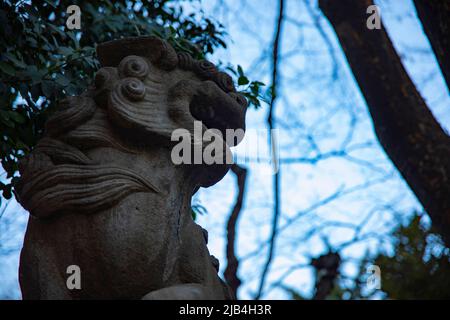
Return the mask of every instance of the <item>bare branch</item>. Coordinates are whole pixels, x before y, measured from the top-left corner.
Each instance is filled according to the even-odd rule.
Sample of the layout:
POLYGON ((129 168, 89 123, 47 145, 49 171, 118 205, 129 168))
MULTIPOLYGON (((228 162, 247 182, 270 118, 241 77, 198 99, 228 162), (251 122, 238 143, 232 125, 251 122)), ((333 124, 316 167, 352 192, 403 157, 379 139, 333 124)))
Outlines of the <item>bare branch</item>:
POLYGON ((272 159, 274 166, 274 170, 275 170, 273 182, 274 188, 274 209, 272 223, 272 233, 271 231, 269 250, 267 259, 263 267, 263 270, 259 286, 255 299, 257 300, 261 297, 265 282, 273 257, 277 232, 278 220, 279 220, 281 203, 280 202, 280 170, 278 162, 277 149, 277 144, 271 130, 275 128, 275 123, 274 114, 277 95, 279 52, 279 47, 281 36, 282 27, 284 15, 284 0, 279 0, 279 10, 274 40, 273 43, 272 68, 272 78, 271 82, 272 92, 267 121, 270 131, 270 144, 272 152, 272 159))
POLYGON ((237 297, 237 292, 241 282, 237 275, 237 273, 239 262, 236 256, 235 250, 236 234, 236 226, 241 211, 245 193, 246 178, 248 170, 236 164, 231 166, 231 171, 235 174, 237 179, 238 193, 232 212, 228 220, 227 227, 227 245, 226 249, 227 265, 224 273, 225 279, 230 287, 235 297, 237 297))
POLYGON ((353 72, 367 103, 374 125, 377 136, 383 148, 417 197, 448 245, 450 244, 450 139, 431 112, 407 73, 384 27, 379 30, 368 30, 366 23, 366 9, 373 4, 372 0, 355 1, 351 0, 320 0, 319 5, 335 30, 353 72))
POLYGON ((422 23, 423 28, 429 40, 439 64, 448 88, 450 88, 450 59, 448 58, 450 54, 450 3, 447 1, 438 1, 414 0, 418 16, 422 23))

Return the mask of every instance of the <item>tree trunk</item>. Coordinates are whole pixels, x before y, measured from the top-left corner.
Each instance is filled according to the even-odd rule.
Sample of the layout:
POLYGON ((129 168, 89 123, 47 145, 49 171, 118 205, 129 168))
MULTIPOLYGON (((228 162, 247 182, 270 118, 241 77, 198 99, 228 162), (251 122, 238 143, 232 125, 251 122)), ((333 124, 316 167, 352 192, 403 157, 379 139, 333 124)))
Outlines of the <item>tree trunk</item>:
POLYGON ((365 98, 372 118, 376 134, 385 151, 411 188, 431 218, 436 230, 442 235, 447 246, 450 246, 450 139, 433 116, 405 70, 384 28, 369 30, 366 25, 367 17, 366 8, 374 3, 370 0, 320 0, 319 5, 335 30, 354 75, 365 98))
POLYGON ((422 23, 424 31, 428 38, 432 47, 441 69, 448 88, 450 88, 450 1, 446 0, 435 1, 427 0, 414 0, 418 16, 422 23))

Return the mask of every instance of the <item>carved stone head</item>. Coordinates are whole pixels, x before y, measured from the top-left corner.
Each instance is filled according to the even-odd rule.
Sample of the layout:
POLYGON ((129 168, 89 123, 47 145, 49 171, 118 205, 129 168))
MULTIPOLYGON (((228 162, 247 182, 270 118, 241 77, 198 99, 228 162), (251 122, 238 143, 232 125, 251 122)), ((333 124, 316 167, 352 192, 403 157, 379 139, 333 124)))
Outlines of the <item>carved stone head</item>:
MULTIPOLYGON (((185 129, 190 132, 193 144, 196 143, 194 132, 194 121, 202 121, 202 133, 207 130, 214 135, 214 144, 223 146, 221 151, 226 155, 222 158, 230 158, 230 147, 236 145, 242 140, 243 134, 236 140, 224 141, 228 130, 245 132, 245 118, 247 102, 244 96, 236 92, 232 78, 227 74, 218 70, 211 62, 204 60, 199 61, 194 59, 187 53, 176 53, 168 43, 153 37, 144 38, 132 38, 104 43, 98 47, 99 60, 104 67, 97 73, 95 81, 95 98, 97 104, 106 108, 114 124, 123 129, 130 137, 134 137, 143 143, 173 146, 171 135, 176 129, 185 129)), ((203 176, 200 186, 209 186, 221 179, 228 170, 228 166, 219 164, 202 167, 205 171, 198 176, 203 176)), ((199 141, 204 149, 212 139, 205 140, 202 134, 199 141)))
MULTIPOLYGON (((46 133, 33 152, 21 162, 20 169, 23 182, 16 189, 22 205, 34 215, 47 216, 58 210, 78 206, 83 202, 73 198, 101 198, 100 185, 94 178, 102 167, 105 176, 108 172, 110 180, 121 173, 96 165, 96 161, 88 155, 91 149, 107 147, 130 153, 139 153, 160 148, 158 152, 169 152, 175 143, 170 137, 176 129, 186 129, 194 135, 194 120, 202 121, 202 130, 215 129, 219 134, 215 135, 214 143, 223 145, 224 158, 230 158, 230 148, 241 140, 224 141, 227 129, 245 130, 246 99, 236 91, 232 79, 228 74, 219 71, 211 62, 205 60, 197 61, 185 52, 177 53, 167 42, 152 36, 116 40, 100 44, 97 49, 98 57, 103 67, 97 72, 94 83, 82 96, 67 98, 46 124, 46 133), (76 197, 72 194, 68 195, 69 201, 64 205, 60 203, 61 193, 68 194, 71 186, 86 183, 92 186, 93 194, 85 193, 76 197)), ((209 186, 220 180, 227 172, 230 163, 218 164, 182 165, 197 178, 196 186, 209 186)), ((129 182, 108 193, 109 202, 115 197, 120 198, 135 189, 145 188, 150 182, 129 182)), ((98 204, 87 211, 94 211, 100 208, 98 204)), ((203 140, 203 148, 210 143, 203 140)))
MULTIPOLYGON (((23 297, 27 299, 135 299, 144 297, 148 299, 181 298, 223 299, 230 298, 227 288, 217 275, 217 261, 209 256, 204 230, 193 221, 191 214, 191 196, 199 186, 208 186, 220 180, 228 170, 228 164, 175 164, 170 154, 175 144, 171 137, 174 130, 183 129, 193 135, 192 145, 196 144, 194 120, 202 121, 202 131, 217 129, 215 143, 221 144, 220 152, 229 153, 229 147, 240 142, 233 139, 228 145, 222 138, 227 129, 245 129, 246 99, 235 91, 232 79, 209 62, 193 60, 187 53, 176 53, 172 47, 163 40, 153 37, 139 37, 108 42, 98 46, 98 57, 103 67, 98 71, 93 85, 81 96, 67 98, 47 122, 45 134, 30 154, 20 162, 21 179, 16 188, 19 201, 31 214, 22 251, 19 276, 23 297), (68 289, 65 278, 67 267, 75 264, 82 272, 82 289, 73 291, 68 289)), ((211 140, 204 142, 205 149, 211 140)))

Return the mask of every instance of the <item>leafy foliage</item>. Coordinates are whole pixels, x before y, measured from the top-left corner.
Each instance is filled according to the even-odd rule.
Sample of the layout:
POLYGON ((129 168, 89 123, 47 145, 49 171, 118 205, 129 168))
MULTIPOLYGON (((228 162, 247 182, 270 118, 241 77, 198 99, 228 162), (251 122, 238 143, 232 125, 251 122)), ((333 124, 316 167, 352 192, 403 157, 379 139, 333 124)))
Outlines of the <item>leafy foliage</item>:
MULTIPOLYGON (((3 1, 0 5, 0 48, 2 53, 0 57, 0 129, 2 134, 0 152, 2 165, 12 183, 0 183, 4 198, 10 199, 18 165, 18 160, 31 150, 43 132, 45 120, 64 96, 80 94, 92 79, 99 65, 95 55, 95 44, 110 40, 129 36, 156 35, 169 41, 176 50, 190 52, 196 59, 202 59, 219 47, 226 47, 224 39, 225 33, 222 25, 206 17, 201 13, 184 14, 182 3, 169 0, 137 1, 84 1, 3 1), (81 8, 81 30, 68 30, 65 25, 68 17, 65 9, 74 3, 81 8)), ((256 105, 258 90, 250 85, 246 93, 250 101, 256 105)))
POLYGON ((376 258, 374 263, 378 265, 381 270, 382 290, 386 293, 388 298, 395 299, 450 299, 450 250, 444 246, 442 241, 439 236, 421 222, 421 216, 416 215, 408 226, 405 227, 401 226, 394 234, 396 244, 394 255, 381 254, 376 258))
POLYGON ((249 103, 249 106, 253 106, 257 108, 261 107, 261 101, 268 103, 268 100, 270 100, 270 92, 268 89, 264 94, 262 88, 266 85, 259 81, 252 81, 248 79, 240 65, 238 65, 236 69, 230 66, 226 69, 231 72, 237 79, 238 88, 240 89, 239 92, 243 94, 247 99, 249 103))
MULTIPOLYGON (((450 250, 444 246, 440 236, 422 221, 422 216, 416 214, 407 226, 399 226, 393 233, 394 250, 392 254, 381 252, 375 258, 367 253, 360 264, 359 272, 355 279, 344 279, 342 275, 340 280, 326 298, 330 300, 379 298, 394 299, 450 299, 450 250), (377 265, 381 272, 381 288, 382 292, 368 285, 368 278, 371 274, 367 272, 368 265, 377 265), (347 286, 343 280, 352 280, 352 285, 347 286)), ((291 299, 298 300, 306 299, 300 293, 291 288, 283 287, 290 295, 291 299)))
POLYGON ((394 246, 393 255, 383 252, 373 259, 366 257, 361 265, 359 274, 352 289, 343 290, 349 299, 360 299, 372 297, 376 294, 378 290, 367 290, 366 284, 367 276, 366 267, 371 264, 379 266, 381 273, 381 289, 384 293, 384 298, 391 299, 450 299, 450 250, 445 247, 439 235, 422 221, 423 216, 415 215, 407 226, 400 226, 393 232, 394 246))

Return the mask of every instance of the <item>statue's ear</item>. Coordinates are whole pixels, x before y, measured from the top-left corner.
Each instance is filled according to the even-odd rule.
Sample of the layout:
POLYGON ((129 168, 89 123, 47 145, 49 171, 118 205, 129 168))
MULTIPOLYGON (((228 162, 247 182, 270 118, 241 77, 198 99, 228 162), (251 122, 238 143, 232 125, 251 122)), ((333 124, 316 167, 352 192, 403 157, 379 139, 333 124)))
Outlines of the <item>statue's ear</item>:
POLYGON ((178 62, 177 54, 173 47, 165 41, 159 38, 152 36, 145 37, 133 37, 110 41, 97 45, 97 55, 100 62, 103 67, 117 67, 123 58, 132 55, 148 58, 154 65, 164 70, 172 70, 177 66, 178 62))

